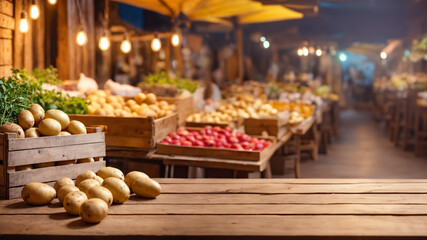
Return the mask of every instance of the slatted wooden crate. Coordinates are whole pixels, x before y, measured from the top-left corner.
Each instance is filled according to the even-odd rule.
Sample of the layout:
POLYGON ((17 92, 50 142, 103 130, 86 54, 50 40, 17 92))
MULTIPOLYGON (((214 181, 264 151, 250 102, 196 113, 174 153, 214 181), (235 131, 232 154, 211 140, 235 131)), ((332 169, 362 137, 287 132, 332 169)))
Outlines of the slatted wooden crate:
POLYGON ((193 95, 188 95, 190 96, 166 97, 157 97, 157 101, 165 101, 176 106, 176 110, 178 114, 178 125, 183 126, 187 117, 194 112, 193 99, 193 95))
POLYGON ((150 150, 154 148, 157 142, 167 136, 171 132, 175 131, 177 128, 178 115, 175 113, 165 117, 157 119, 150 117, 146 118, 138 117, 117 117, 105 116, 83 115, 69 115, 71 120, 77 120, 83 122, 86 126, 97 125, 107 125, 106 140, 107 148, 123 147, 130 148, 134 148, 150 150))
POLYGON ((249 161, 260 161, 267 156, 271 156, 275 149, 276 138, 265 138, 273 143, 261 151, 251 151, 231 149, 225 149, 210 147, 203 147, 185 146, 157 143, 156 154, 174 155, 187 156, 204 157, 224 159, 240 160, 249 161))
POLYGON ((244 120, 244 125, 245 133, 251 135, 261 135, 265 132, 267 132, 269 136, 273 136, 279 138, 281 138, 287 131, 287 125, 289 118, 289 111, 281 112, 276 116, 268 118, 267 117, 263 118, 248 118, 244 120))
POLYGON ((53 185, 58 178, 63 177, 68 177, 74 179, 81 173, 87 170, 97 171, 106 165, 103 159, 106 153, 105 144, 105 135, 97 128, 88 128, 88 134, 81 135, 61 136, 44 137, 36 138, 17 138, 16 133, 0 133, 0 197, 10 199, 15 198, 19 198, 23 186, 31 182, 42 182, 53 185), (78 159, 88 158, 93 157, 98 161, 86 163, 38 168, 27 170, 19 171, 15 168, 21 166, 52 162, 59 162, 78 159))
POLYGON ((243 132, 243 119, 237 119, 237 120, 227 123, 218 123, 200 122, 194 122, 186 121, 185 123, 185 127, 196 128, 202 128, 206 126, 210 126, 214 127, 217 126, 222 128, 229 127, 233 129, 242 130, 243 132))

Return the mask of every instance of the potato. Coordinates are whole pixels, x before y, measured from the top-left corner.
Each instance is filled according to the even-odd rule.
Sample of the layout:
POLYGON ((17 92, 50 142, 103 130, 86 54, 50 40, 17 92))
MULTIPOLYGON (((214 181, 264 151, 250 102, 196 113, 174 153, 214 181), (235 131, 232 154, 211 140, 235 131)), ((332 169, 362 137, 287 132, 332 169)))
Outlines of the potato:
POLYGON ((97 198, 93 198, 86 201, 81 205, 80 212, 80 216, 85 222, 90 223, 98 223, 102 221, 108 214, 108 206, 106 202, 101 199, 97 198))
POLYGON ((70 133, 65 131, 61 131, 57 136, 69 136, 72 134, 70 133))
POLYGON ((68 131, 72 134, 74 135, 77 134, 86 134, 87 132, 85 125, 79 121, 75 120, 72 120, 69 125, 68 127, 68 131))
POLYGON ((57 195, 58 199, 61 203, 62 204, 64 200, 66 195, 71 192, 76 191, 80 191, 79 188, 73 185, 64 185, 66 186, 62 186, 57 192, 57 195))
POLYGON ((13 123, 5 123, 1 126, 0 127, 0 133, 7 133, 5 132, 15 133, 17 134, 17 138, 25 138, 25 135, 23 130, 22 127, 17 124, 13 123))
POLYGON ((100 185, 98 181, 94 179, 87 179, 83 181, 79 184, 78 188, 83 192, 86 193, 86 191, 95 186, 99 186, 100 185))
POLYGON ((149 105, 151 104, 155 104, 157 100, 156 95, 152 93, 148 93, 146 96, 145 102, 149 105))
POLYGON ((53 199, 55 197, 56 193, 55 189, 48 185, 43 183, 37 182, 31 182, 24 187, 21 192, 21 196, 26 203, 33 205, 44 205, 50 203, 53 199))
POLYGON ((45 115, 45 119, 50 118, 57 120, 61 125, 61 129, 63 129, 67 128, 70 122, 70 119, 68 115, 64 112, 60 110, 55 109, 51 109, 47 111, 45 115))
POLYGON ((21 166, 16 166, 15 169, 16 171, 20 171, 29 170, 33 169, 33 166, 31 165, 23 165, 21 166))
POLYGON ((42 163, 34 164, 35 169, 36 168, 42 168, 55 166, 55 162, 44 162, 46 163, 42 163))
POLYGON ((32 104, 29 109, 33 116, 35 121, 35 125, 38 125, 42 119, 43 120, 45 117, 45 112, 43 108, 38 104, 32 104))
POLYGON ((58 166, 69 165, 75 164, 77 163, 77 159, 73 160, 60 161, 56 162, 57 167, 58 166))
POLYGON ((64 186, 68 185, 75 186, 75 185, 72 179, 71 179, 67 177, 63 177, 63 178, 58 179, 54 185, 54 190, 55 188, 56 193, 58 193, 59 189, 64 186))
POLYGON ((77 162, 78 163, 83 163, 94 162, 95 161, 94 158, 91 157, 91 158, 78 159, 77 162))
POLYGON ((159 183, 149 178, 137 178, 132 185, 132 188, 135 193, 139 196, 149 198, 154 198, 161 194, 161 187, 159 183))
POLYGON ((98 181, 101 186, 103 182, 104 181, 103 178, 99 177, 101 176, 96 176, 96 180, 98 181))
POLYGON ((96 174, 92 171, 88 170, 82 173, 78 176, 77 177, 75 181, 75 185, 78 187, 81 182, 87 179, 94 179, 95 181, 96 177, 96 174))
POLYGON ((113 177, 109 177, 109 178, 104 179, 102 186, 110 190, 113 196, 113 202, 116 203, 123 203, 129 199, 130 195, 130 191, 126 183, 118 178, 113 177))
POLYGON ((143 93, 139 93, 135 96, 135 100, 138 104, 142 104, 146 99, 146 95, 143 93))
POLYGON ((31 127, 33 128, 28 128, 25 132, 25 137, 28 138, 33 138, 40 137, 40 133, 38 128, 37 128, 31 127))
POLYGON ((63 202, 63 206, 67 213, 68 213, 71 215, 79 215, 80 206, 87 200, 87 197, 85 193, 80 191, 71 191, 73 192, 69 192, 65 197, 63 202))
POLYGON ((113 201, 113 196, 111 192, 111 191, 104 187, 100 186, 95 186, 86 191, 86 196, 87 194, 88 199, 94 198, 98 198, 104 200, 107 204, 110 207, 113 201))
POLYGON ((35 122, 34 117, 30 111, 26 110, 23 110, 19 113, 18 118, 18 122, 21 127, 25 130, 30 128, 34 126, 35 122))
POLYGON ((130 189, 132 192, 132 185, 134 181, 138 178, 148 178, 150 177, 146 174, 142 172, 138 171, 131 171, 126 175, 125 180, 124 180, 127 185, 130 189))
POLYGON ((39 124, 39 130, 42 135, 47 136, 57 136, 61 131, 61 125, 57 120, 50 118, 49 118, 42 120, 39 124))
POLYGON ((99 169, 96 174, 102 178, 105 179, 111 177, 120 178, 118 179, 124 180, 124 176, 123 172, 119 169, 112 167, 104 167, 100 169, 99 169))

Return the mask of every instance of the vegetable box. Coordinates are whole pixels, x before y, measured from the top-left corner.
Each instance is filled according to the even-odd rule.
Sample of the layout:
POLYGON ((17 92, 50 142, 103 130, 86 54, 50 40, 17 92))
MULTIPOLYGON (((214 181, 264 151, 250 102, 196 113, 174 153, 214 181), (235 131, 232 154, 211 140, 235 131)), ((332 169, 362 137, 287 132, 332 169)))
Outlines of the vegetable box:
POLYGON ((67 177, 74 179, 81 173, 87 170, 91 170, 95 172, 106 165, 103 159, 106 153, 105 144, 105 134, 98 128, 87 128, 88 134, 81 135, 61 136, 54 136, 34 138, 17 138, 16 133, 0 133, 0 197, 10 199, 20 197, 23 186, 31 182, 42 182, 53 186, 53 185, 58 178, 67 177), (88 158, 94 157, 95 162, 83 163, 64 165, 65 161, 88 158), (49 163, 53 165, 54 161, 54 166, 41 167, 25 170, 19 170, 24 166, 35 166, 38 164, 49 163))
POLYGON ((188 95, 190 96, 166 97, 157 97, 157 101, 165 101, 176 106, 176 110, 178 114, 178 123, 181 127, 185 122, 186 118, 194 112, 193 99, 193 95, 188 95))
POLYGON ((281 138, 287 131, 287 125, 289 118, 289 111, 280 112, 277 116, 267 118, 248 118, 244 120, 244 125, 245 133, 251 135, 264 135, 264 131, 270 136, 281 138))
POLYGON ((201 122, 196 122, 186 121, 185 123, 185 127, 194 128, 202 128, 206 126, 210 126, 214 127, 217 126, 221 128, 230 127, 230 128, 243 131, 243 119, 239 118, 241 119, 238 119, 228 123, 219 123, 201 122))
POLYGON ((154 148, 157 142, 167 136, 171 132, 175 131, 177 128, 177 123, 178 117, 176 113, 157 119, 150 117, 146 118, 138 117, 120 117, 106 116, 84 115, 69 115, 71 120, 77 120, 83 122, 86 126, 107 125, 106 136, 106 144, 107 148, 135 148, 139 149, 150 150, 154 148))

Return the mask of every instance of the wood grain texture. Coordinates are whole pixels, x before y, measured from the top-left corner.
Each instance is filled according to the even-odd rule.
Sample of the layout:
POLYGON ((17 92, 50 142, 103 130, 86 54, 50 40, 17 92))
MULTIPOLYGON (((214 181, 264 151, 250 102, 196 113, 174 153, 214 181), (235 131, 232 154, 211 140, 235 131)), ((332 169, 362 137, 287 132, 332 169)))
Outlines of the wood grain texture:
POLYGON ((304 120, 304 121, 299 124, 295 126, 291 127, 291 130, 293 134, 304 135, 311 127, 315 122, 315 118, 313 117, 309 117, 309 118, 304 120))

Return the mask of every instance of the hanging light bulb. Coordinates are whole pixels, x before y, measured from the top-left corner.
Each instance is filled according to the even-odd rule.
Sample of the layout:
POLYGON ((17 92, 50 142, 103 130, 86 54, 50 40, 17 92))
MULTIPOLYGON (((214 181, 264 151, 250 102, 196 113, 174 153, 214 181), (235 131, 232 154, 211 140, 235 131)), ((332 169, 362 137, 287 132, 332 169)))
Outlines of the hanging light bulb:
POLYGON ((98 47, 99 45, 100 50, 105 51, 109 49, 110 47, 110 41, 108 37, 108 32, 106 31, 104 31, 104 35, 100 38, 98 47))
POLYGON ((56 4, 56 0, 48 0, 48 3, 52 5, 55 5, 56 4))
POLYGON ((30 17, 33 19, 38 19, 40 14, 39 8, 37 4, 36 0, 33 0, 32 3, 31 7, 30 8, 30 17))
POLYGON ((160 39, 159 39, 157 34, 156 34, 154 39, 152 40, 151 44, 151 48, 154 52, 158 52, 161 48, 162 47, 160 39))
POLYGON ((303 55, 303 51, 300 47, 297 51, 298 56, 302 56, 303 55))
POLYGON ((383 60, 385 60, 387 57, 387 53, 385 52, 381 52, 380 54, 380 58, 383 60))
POLYGON ((87 43, 87 36, 82 26, 81 29, 77 34, 76 39, 76 41, 79 46, 83 46, 84 45, 87 43))
POLYGON ((132 47, 131 46, 131 41, 130 43, 129 38, 127 34, 126 34, 123 41, 121 43, 120 47, 122 52, 126 54, 130 52, 132 47))
POLYGON ((304 56, 308 56, 309 52, 308 48, 307 47, 303 47, 302 49, 303 53, 304 56))
POLYGON ((176 33, 174 33, 171 38, 171 42, 174 47, 175 47, 179 46, 180 42, 180 38, 178 34, 176 33))
POLYGON ((20 32, 24 33, 28 32, 29 28, 28 25, 28 21, 26 15, 26 14, 23 10, 21 13, 21 17, 19 25, 19 28, 20 32))
POLYGON ((321 49, 317 49, 316 52, 316 56, 320 56, 318 57, 322 56, 323 53, 321 49))

